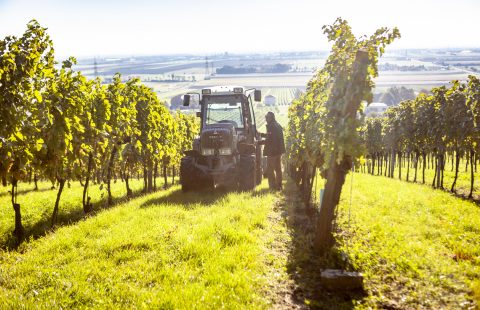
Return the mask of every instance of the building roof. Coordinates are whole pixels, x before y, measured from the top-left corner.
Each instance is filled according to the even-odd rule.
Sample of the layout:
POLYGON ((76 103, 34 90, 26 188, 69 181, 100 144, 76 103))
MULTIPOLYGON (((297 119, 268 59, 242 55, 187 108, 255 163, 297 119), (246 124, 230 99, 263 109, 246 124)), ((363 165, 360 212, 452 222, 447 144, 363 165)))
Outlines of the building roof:
POLYGON ((377 102, 373 102, 369 104, 368 107, 383 107, 387 108, 388 107, 385 103, 377 102))

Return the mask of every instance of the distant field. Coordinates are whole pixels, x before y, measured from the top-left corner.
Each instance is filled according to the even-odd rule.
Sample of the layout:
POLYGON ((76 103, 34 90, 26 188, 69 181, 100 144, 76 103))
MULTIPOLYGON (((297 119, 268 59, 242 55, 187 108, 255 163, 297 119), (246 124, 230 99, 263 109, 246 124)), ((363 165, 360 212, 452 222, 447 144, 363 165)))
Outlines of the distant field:
POLYGON ((277 99, 275 106, 265 106, 262 101, 263 106, 260 105, 257 109, 256 114, 257 124, 260 124, 256 127, 263 132, 266 131, 264 115, 269 111, 275 112, 276 119, 282 126, 285 130, 288 122, 288 108, 292 101, 299 96, 301 89, 297 88, 268 88, 266 89, 262 89, 262 95, 264 99, 268 95, 274 95, 277 99))
MULTIPOLYGON (((288 74, 264 74, 242 75, 228 75, 216 76, 209 80, 203 80, 195 83, 194 87, 202 88, 217 85, 240 85, 248 87, 277 88, 275 87, 291 87, 304 88, 313 75, 312 73, 290 73, 288 74)), ((454 80, 458 80, 463 81, 467 80, 469 74, 460 70, 446 70, 444 71, 426 71, 404 72, 380 72, 379 77, 375 79, 376 87, 389 86, 403 86, 407 85, 420 86, 424 87, 445 85, 454 80)))
POLYGON ((158 96, 162 101, 167 101, 170 105, 170 100, 175 96, 186 93, 193 90, 192 87, 194 83, 190 82, 168 83, 154 82, 144 82, 144 84, 151 88, 156 92, 158 96))
POLYGON ((312 76, 312 73, 287 73, 283 74, 255 74, 233 75, 218 75, 208 80, 203 80, 195 83, 195 87, 202 88, 217 85, 239 85, 247 87, 273 88, 278 87, 305 87, 305 86, 312 76))
POLYGON ((433 62, 428 62, 414 59, 410 59, 406 60, 405 59, 389 58, 381 58, 379 61, 379 65, 385 64, 388 63, 393 65, 404 66, 422 66, 422 65, 426 67, 437 67, 438 65, 431 63, 433 62))
MULTIPOLYGON (((289 105, 295 98, 298 98, 299 94, 302 91, 298 88, 263 88, 262 90, 262 94, 263 100, 266 96, 271 95, 275 97, 276 99, 276 105, 281 106, 289 105)), ((264 99, 261 103, 265 104, 265 100, 264 99)))
MULTIPOLYGON (((314 74, 314 70, 322 67, 325 62, 325 55, 318 53, 291 54, 286 56, 281 54, 273 53, 269 55, 236 55, 212 56, 208 58, 209 73, 215 73, 216 69, 226 65, 239 67, 246 66, 262 66, 280 63, 290 65, 292 72, 275 74, 251 74, 217 75, 211 76, 209 80, 205 80, 205 58, 201 56, 185 55, 137 57, 119 59, 98 59, 97 69, 99 76, 110 77, 117 72, 121 73, 125 78, 138 77, 147 85, 153 88, 162 100, 169 102, 172 97, 194 90, 220 85, 236 85, 266 89, 287 88, 299 88, 304 89, 314 74), (152 80, 161 80, 172 79, 172 74, 175 79, 183 79, 187 82, 152 82, 152 80)), ((480 56, 472 52, 450 52, 431 50, 408 50, 410 51, 388 53, 381 58, 379 64, 390 64, 400 66, 424 66, 428 68, 436 67, 444 69, 433 71, 380 71, 379 77, 375 79, 376 87, 375 92, 380 92, 387 88, 395 86, 404 86, 418 91, 448 84, 452 80, 465 81, 469 74, 476 74, 475 69, 480 71, 480 56)), ((75 67, 91 78, 93 74, 93 59, 82 61, 75 67)))

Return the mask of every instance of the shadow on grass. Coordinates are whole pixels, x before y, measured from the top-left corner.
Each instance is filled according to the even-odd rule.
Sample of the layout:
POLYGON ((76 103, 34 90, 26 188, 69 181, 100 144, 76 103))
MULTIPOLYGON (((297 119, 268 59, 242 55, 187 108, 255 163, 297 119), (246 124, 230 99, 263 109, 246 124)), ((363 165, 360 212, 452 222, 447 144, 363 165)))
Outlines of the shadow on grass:
MULTIPOLYGON (((51 209, 45 210, 42 216, 41 220, 28 227, 24 227, 25 231, 23 238, 19 240, 11 233, 0 245, 0 249, 7 250, 16 250, 27 240, 38 239, 46 235, 50 232, 54 232, 56 228, 76 223, 80 221, 94 216, 100 211, 112 208, 127 201, 140 197, 140 196, 154 193, 155 191, 145 193, 142 189, 135 190, 131 196, 115 197, 113 199, 113 203, 110 205, 107 204, 107 195, 93 205, 94 210, 87 214, 84 213, 81 202, 78 203, 78 208, 71 209, 67 211, 61 212, 58 214, 57 221, 54 227, 51 226, 51 213, 53 209, 53 204, 51 209)), ((159 187, 156 192, 164 190, 163 187, 159 187)))
MULTIPOLYGON (((78 207, 65 209, 61 207, 57 219, 56 225, 52 229, 51 222, 51 209, 45 209, 40 220, 30 226, 24 226, 25 230, 23 238, 19 240, 11 233, 0 241, 0 249, 7 250, 16 250, 27 240, 34 240, 42 237, 60 227, 76 223, 94 216, 99 212, 116 206, 120 204, 139 197, 145 195, 166 190, 160 185, 157 191, 144 193, 141 189, 134 191, 130 197, 125 196, 114 198, 112 205, 107 205, 107 198, 106 196, 94 204, 94 210, 87 214, 83 213, 82 203, 78 202, 78 207)), ((218 188, 213 190, 208 190, 194 191, 185 193, 178 189, 164 195, 150 199, 141 205, 141 208, 149 207, 160 204, 176 204, 181 205, 185 208, 191 208, 196 205, 207 206, 211 205, 223 198, 232 191, 222 188, 218 188)), ((252 196, 262 196, 269 192, 269 188, 263 188, 252 192, 252 196)), ((32 192, 32 190, 25 190, 24 193, 32 192)), ((39 191, 48 191, 51 189, 43 189, 39 191)), ((172 186, 171 184, 167 189, 172 186)))
POLYGON ((264 196, 265 195, 273 192, 273 190, 272 190, 267 187, 268 188, 264 188, 257 190, 254 191, 250 194, 255 197, 261 196, 264 196))
POLYGON ((444 184, 444 187, 442 188, 433 187, 430 182, 423 183, 418 181, 414 182, 411 180, 406 181, 406 178, 402 179, 398 179, 398 175, 392 178, 382 175, 359 172, 358 173, 366 174, 370 176, 381 177, 386 178, 392 180, 396 180, 404 182, 411 184, 414 184, 428 187, 428 188, 444 192, 452 196, 463 200, 472 202, 479 206, 480 206, 480 194, 477 194, 477 189, 475 186, 472 196, 474 197, 469 197, 470 188, 457 186, 457 187, 453 193, 450 189, 452 184, 444 184))
MULTIPOLYGON (((223 187, 212 189, 207 189, 195 190, 187 192, 183 192, 180 188, 164 196, 151 199, 142 204, 140 208, 145 208, 162 204, 176 204, 181 205, 185 208, 190 208, 195 205, 205 206, 209 206, 222 199, 229 193, 239 193, 241 192, 223 187)), ((268 188, 263 188, 252 191, 247 191, 253 196, 262 196, 271 192, 268 188)))
POLYGON ((288 181, 284 192, 286 197, 281 205, 282 215, 286 223, 292 238, 292 243, 288 254, 287 271, 290 277, 295 283, 291 298, 297 303, 304 304, 307 308, 318 309, 353 309, 356 301, 359 302, 367 295, 363 290, 351 291, 331 291, 323 287, 320 280, 321 271, 325 269, 333 269, 354 270, 342 259, 342 255, 335 247, 329 253, 322 256, 315 253, 313 247, 317 210, 310 207, 305 207, 301 200, 293 182, 288 181))
POLYGON ((208 206, 212 204, 226 196, 230 191, 223 189, 219 188, 208 190, 209 189, 200 190, 196 191, 184 192, 180 189, 175 190, 169 194, 163 196, 150 199, 143 203, 140 207, 145 208, 151 207, 156 205, 167 204, 173 204, 182 205, 183 207, 188 209, 193 207, 195 205, 208 206))
MULTIPOLYGON (((469 201, 474 203, 478 206, 480 206, 480 195, 476 194, 474 191, 473 196, 472 198, 468 197, 469 193, 469 189, 462 188, 458 188, 453 192, 451 191, 447 188, 441 189, 443 188, 436 188, 437 190, 441 190, 445 192, 450 194, 455 197, 461 199, 465 201, 469 201)), ((432 188, 431 185, 430 188, 432 188)))
MULTIPOLYGON (((52 189, 50 188, 45 188, 36 190, 33 188, 29 189, 25 189, 19 190, 17 194, 18 196, 30 193, 36 193, 48 191, 52 191, 52 189)), ((7 196, 7 195, 9 196, 11 195, 11 191, 9 190, 6 192, 4 192, 0 193, 0 197, 7 196)), ((54 188, 53 190, 55 190, 54 188)))
MULTIPOLYGON (((60 227, 76 223, 80 221, 96 215, 100 211, 108 209, 130 200, 137 198, 141 196, 165 190, 163 187, 159 186, 157 191, 144 193, 142 189, 134 191, 130 197, 125 196, 114 198, 112 205, 107 205, 107 196, 103 197, 100 201, 94 203, 94 210, 88 214, 84 214, 81 204, 76 208, 72 208, 67 211, 61 212, 58 215, 57 222, 54 228, 51 227, 51 210, 49 209, 44 211, 41 220, 28 227, 25 227, 25 233, 22 239, 18 240, 12 233, 0 243, 0 249, 7 250, 17 250, 24 241, 34 239, 40 238, 60 227)), ((185 208, 191 208, 195 205, 208 206, 221 199, 231 192, 222 188, 211 190, 207 190, 195 191, 184 193, 180 189, 174 190, 168 194, 153 198, 142 204, 141 208, 150 207, 159 204, 177 204, 181 205, 185 208)), ((252 192, 252 195, 262 195, 269 191, 267 188, 252 192)))

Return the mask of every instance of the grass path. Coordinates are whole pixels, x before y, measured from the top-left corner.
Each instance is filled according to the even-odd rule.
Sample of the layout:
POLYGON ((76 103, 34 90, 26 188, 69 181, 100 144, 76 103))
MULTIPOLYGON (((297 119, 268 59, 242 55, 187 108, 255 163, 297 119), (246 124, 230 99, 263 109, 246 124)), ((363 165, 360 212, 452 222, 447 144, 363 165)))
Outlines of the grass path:
POLYGON ((63 227, 43 238, 24 244, 19 252, 0 252, 0 308, 143 308, 185 309, 200 308, 266 308, 271 302, 267 292, 273 273, 282 263, 276 255, 268 250, 280 234, 287 235, 282 223, 274 214, 275 195, 269 192, 264 184, 254 193, 182 193, 177 186, 167 191, 145 195, 99 213, 74 225, 63 227))

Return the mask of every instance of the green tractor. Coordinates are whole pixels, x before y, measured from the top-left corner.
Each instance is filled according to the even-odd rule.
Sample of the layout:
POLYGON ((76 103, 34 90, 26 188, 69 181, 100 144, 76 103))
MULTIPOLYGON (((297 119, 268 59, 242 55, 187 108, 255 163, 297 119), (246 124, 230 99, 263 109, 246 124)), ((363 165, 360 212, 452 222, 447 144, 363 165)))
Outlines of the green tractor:
POLYGON ((247 89, 237 86, 219 86, 210 88, 202 89, 201 94, 184 94, 183 106, 188 106, 192 95, 198 95, 201 109, 197 114, 201 119, 200 137, 193 142, 193 150, 187 151, 181 161, 180 180, 183 191, 187 191, 208 188, 222 187, 244 191, 253 190, 260 182, 262 178, 262 151, 260 143, 260 134, 257 130, 253 105, 253 101, 261 101, 261 91, 254 89, 247 89))

